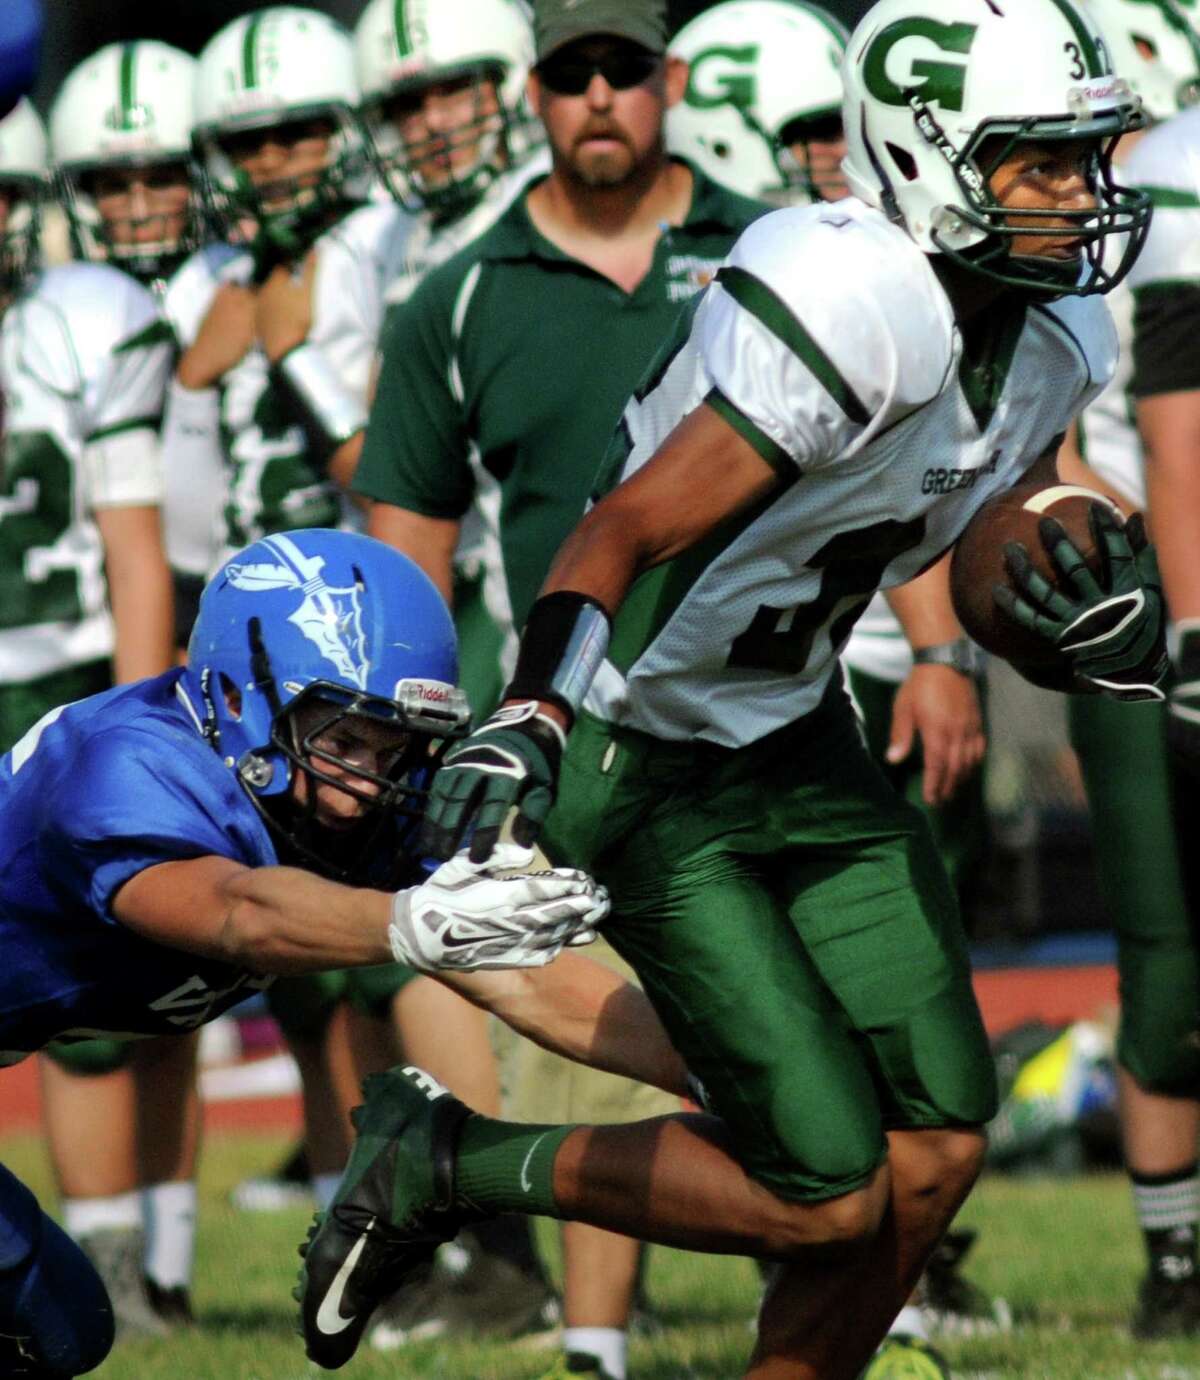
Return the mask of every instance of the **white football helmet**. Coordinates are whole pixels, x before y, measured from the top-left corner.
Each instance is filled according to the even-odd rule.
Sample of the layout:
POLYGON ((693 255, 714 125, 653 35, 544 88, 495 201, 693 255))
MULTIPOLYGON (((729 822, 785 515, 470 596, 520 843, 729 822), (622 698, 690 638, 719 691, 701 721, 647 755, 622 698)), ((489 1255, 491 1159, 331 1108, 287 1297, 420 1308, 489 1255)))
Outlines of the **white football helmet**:
POLYGON ((1200 100, 1200 41, 1185 12, 1172 0, 1086 0, 1086 7, 1103 34, 1117 74, 1127 79, 1148 113, 1156 121, 1164 120, 1200 100))
POLYGON ((727 0, 702 13, 682 28, 671 44, 671 52, 689 62, 689 78, 684 100, 666 113, 668 147, 697 163, 708 175, 745 195, 785 205, 820 200, 845 189, 839 177, 814 177, 789 151, 809 131, 836 138, 841 128, 842 87, 840 68, 849 32, 824 10, 800 0, 727 0))
POLYGON ((351 37, 338 23, 319 11, 290 6, 276 6, 252 12, 229 23, 210 40, 201 53, 197 70, 194 141, 214 211, 229 227, 249 217, 260 235, 287 256, 302 252, 346 204, 365 199, 369 186, 368 163, 357 115, 359 97, 351 37), (331 127, 326 165, 317 179, 291 179, 257 187, 229 154, 241 135, 314 120, 328 120, 331 127))
POLYGON ((377 172, 392 196, 406 208, 449 211, 475 200, 498 174, 522 161, 542 136, 525 97, 526 78, 535 58, 529 13, 519 0, 370 0, 354 30, 363 120, 377 172), (459 127, 418 141, 406 140, 390 115, 395 101, 417 96, 430 84, 474 78, 474 116, 459 127), (457 149, 475 151, 458 169, 450 165, 457 149), (485 82, 492 83, 495 111, 485 82))
POLYGON ((86 260, 114 263, 145 282, 165 277, 201 242, 201 219, 198 193, 192 196, 179 226, 167 225, 161 215, 130 218, 116 224, 101 217, 94 192, 95 174, 127 168, 165 168, 192 186, 191 124, 195 58, 164 43, 149 40, 106 45, 79 64, 66 78, 50 111, 50 137, 60 196, 67 214, 75 255, 86 260), (138 241, 135 233, 155 219, 159 224, 153 239, 138 241))
POLYGON ((0 228, 0 300, 10 297, 38 267, 42 206, 49 187, 48 141, 42 121, 27 98, 22 98, 8 115, 0 120, 0 193, 5 195, 7 212, 4 223, 0 228))
POLYGON ((1117 136, 1144 123, 1139 101, 1125 79, 1116 76, 1095 21, 1070 0, 971 0, 879 0, 851 35, 844 66, 847 155, 843 165, 851 190, 904 227, 920 247, 1005 284, 1048 296, 1105 292, 1126 274, 1144 240, 1150 214, 1148 197, 1113 182, 1110 152, 1117 136), (1097 140, 1091 183, 1094 208, 1021 212, 1024 220, 1043 218, 1048 223, 1039 233, 1079 242, 1083 259, 1012 256, 1008 250, 1013 237, 1031 231, 1013 226, 992 193, 987 178, 1017 143, 1024 141, 1073 141, 1097 140), (1125 234, 1123 250, 1108 268, 1102 262, 1105 241, 1125 234), (989 139, 986 167, 976 157, 989 139))

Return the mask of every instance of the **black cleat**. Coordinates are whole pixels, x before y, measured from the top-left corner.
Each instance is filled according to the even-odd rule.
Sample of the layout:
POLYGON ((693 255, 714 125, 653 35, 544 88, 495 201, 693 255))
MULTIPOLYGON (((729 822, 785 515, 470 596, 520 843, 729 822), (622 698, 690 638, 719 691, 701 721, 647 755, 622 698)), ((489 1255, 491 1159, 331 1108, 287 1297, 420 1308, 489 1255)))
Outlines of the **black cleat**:
POLYGON ((1141 1340, 1151 1340, 1200 1336, 1200 1277, 1192 1275, 1174 1282, 1152 1273, 1144 1278, 1139 1288, 1137 1302, 1131 1324, 1132 1336, 1141 1340))
POLYGON ((357 1136, 353 1153, 328 1212, 316 1216, 307 1243, 299 1248, 304 1261, 295 1295, 301 1306, 301 1326, 308 1358, 326 1369, 337 1369, 352 1357, 374 1310, 410 1282, 424 1278, 438 1245, 451 1239, 478 1214, 454 1201, 454 1159, 459 1132, 470 1111, 430 1075, 412 1065, 369 1077, 363 1085, 365 1103, 352 1114, 357 1136))

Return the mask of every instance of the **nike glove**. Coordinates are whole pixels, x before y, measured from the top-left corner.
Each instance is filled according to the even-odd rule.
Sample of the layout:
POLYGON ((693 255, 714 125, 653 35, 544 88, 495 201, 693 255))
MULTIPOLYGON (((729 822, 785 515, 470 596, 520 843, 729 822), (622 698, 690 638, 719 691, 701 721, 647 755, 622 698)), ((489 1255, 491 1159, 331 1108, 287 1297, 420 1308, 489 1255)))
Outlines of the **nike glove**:
POLYGON ((452 857, 474 825, 469 852, 472 863, 486 862, 492 853, 510 808, 519 809, 512 831, 514 841, 523 847, 532 845, 552 805, 566 736, 559 724, 539 710, 539 702, 530 700, 502 706, 467 738, 453 747, 446 755, 432 785, 421 838, 422 851, 435 858, 452 857))
POLYGON ((544 966, 554 960, 564 947, 587 944, 595 940, 595 928, 609 911, 608 893, 583 872, 563 868, 496 877, 494 870, 529 867, 534 853, 507 843, 497 846, 489 865, 473 864, 461 853, 439 867, 425 883, 395 894, 388 934, 394 958, 424 973, 544 966))
POLYGON ((1058 521, 1045 516, 1038 523, 1040 540, 1062 578, 1052 585, 1034 567, 1024 544, 1012 541, 1004 546, 1005 565, 1013 587, 994 586, 995 602, 1016 622, 1045 639, 1066 659, 1076 678, 1119 700, 1164 700, 1169 664, 1165 643, 1165 609, 1155 552, 1146 537, 1141 514, 1133 514, 1122 528, 1106 504, 1092 503, 1089 520, 1101 562, 1101 573, 1095 576, 1058 521))
POLYGON ((1188 620, 1189 625, 1180 629, 1178 648, 1175 661, 1176 680, 1168 696, 1167 709, 1168 743, 1181 760, 1181 764, 1193 773, 1200 774, 1200 622, 1188 620))

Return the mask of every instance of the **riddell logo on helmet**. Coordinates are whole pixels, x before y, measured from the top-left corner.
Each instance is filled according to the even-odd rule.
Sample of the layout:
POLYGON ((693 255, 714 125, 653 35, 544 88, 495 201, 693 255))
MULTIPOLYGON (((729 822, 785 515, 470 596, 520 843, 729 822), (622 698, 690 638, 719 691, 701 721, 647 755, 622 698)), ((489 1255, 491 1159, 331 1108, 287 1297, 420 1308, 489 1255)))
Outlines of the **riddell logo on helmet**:
POLYGON ((455 697, 455 688, 443 682, 414 678, 404 678, 397 682, 392 697, 398 700, 404 698, 406 690, 408 695, 415 697, 423 703, 445 704, 455 697))
POLYGON ((1115 96, 1125 96, 1128 86, 1124 80, 1113 77, 1103 82, 1085 84, 1077 88, 1088 102, 1109 99, 1115 96))

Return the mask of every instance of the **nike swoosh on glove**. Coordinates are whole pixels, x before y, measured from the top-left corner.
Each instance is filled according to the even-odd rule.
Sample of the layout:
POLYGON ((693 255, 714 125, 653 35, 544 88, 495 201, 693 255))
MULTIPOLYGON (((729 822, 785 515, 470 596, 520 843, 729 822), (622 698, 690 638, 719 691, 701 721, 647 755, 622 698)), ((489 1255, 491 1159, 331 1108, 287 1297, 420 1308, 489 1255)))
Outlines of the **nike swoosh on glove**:
POLYGON ((497 876, 495 871, 530 867, 533 851, 508 843, 498 845, 487 864, 472 863, 464 851, 439 867, 425 883, 395 894, 388 934, 395 960, 425 973, 546 966, 566 947, 590 943, 596 936, 595 928, 610 911, 607 890, 582 871, 562 868, 497 876))
POLYGON ((1038 523, 1039 538, 1062 579, 1053 585, 1034 568, 1025 545, 1016 541, 1004 545, 1004 561, 1013 587, 998 585, 992 590, 995 601, 1014 621, 1048 641, 1066 659, 1077 678, 1119 700, 1164 700, 1169 666, 1165 642, 1165 606, 1155 552, 1147 540, 1141 515, 1133 514, 1122 528, 1106 504, 1092 503, 1088 519, 1102 563, 1099 575, 1094 574, 1059 522, 1044 516, 1038 523))

